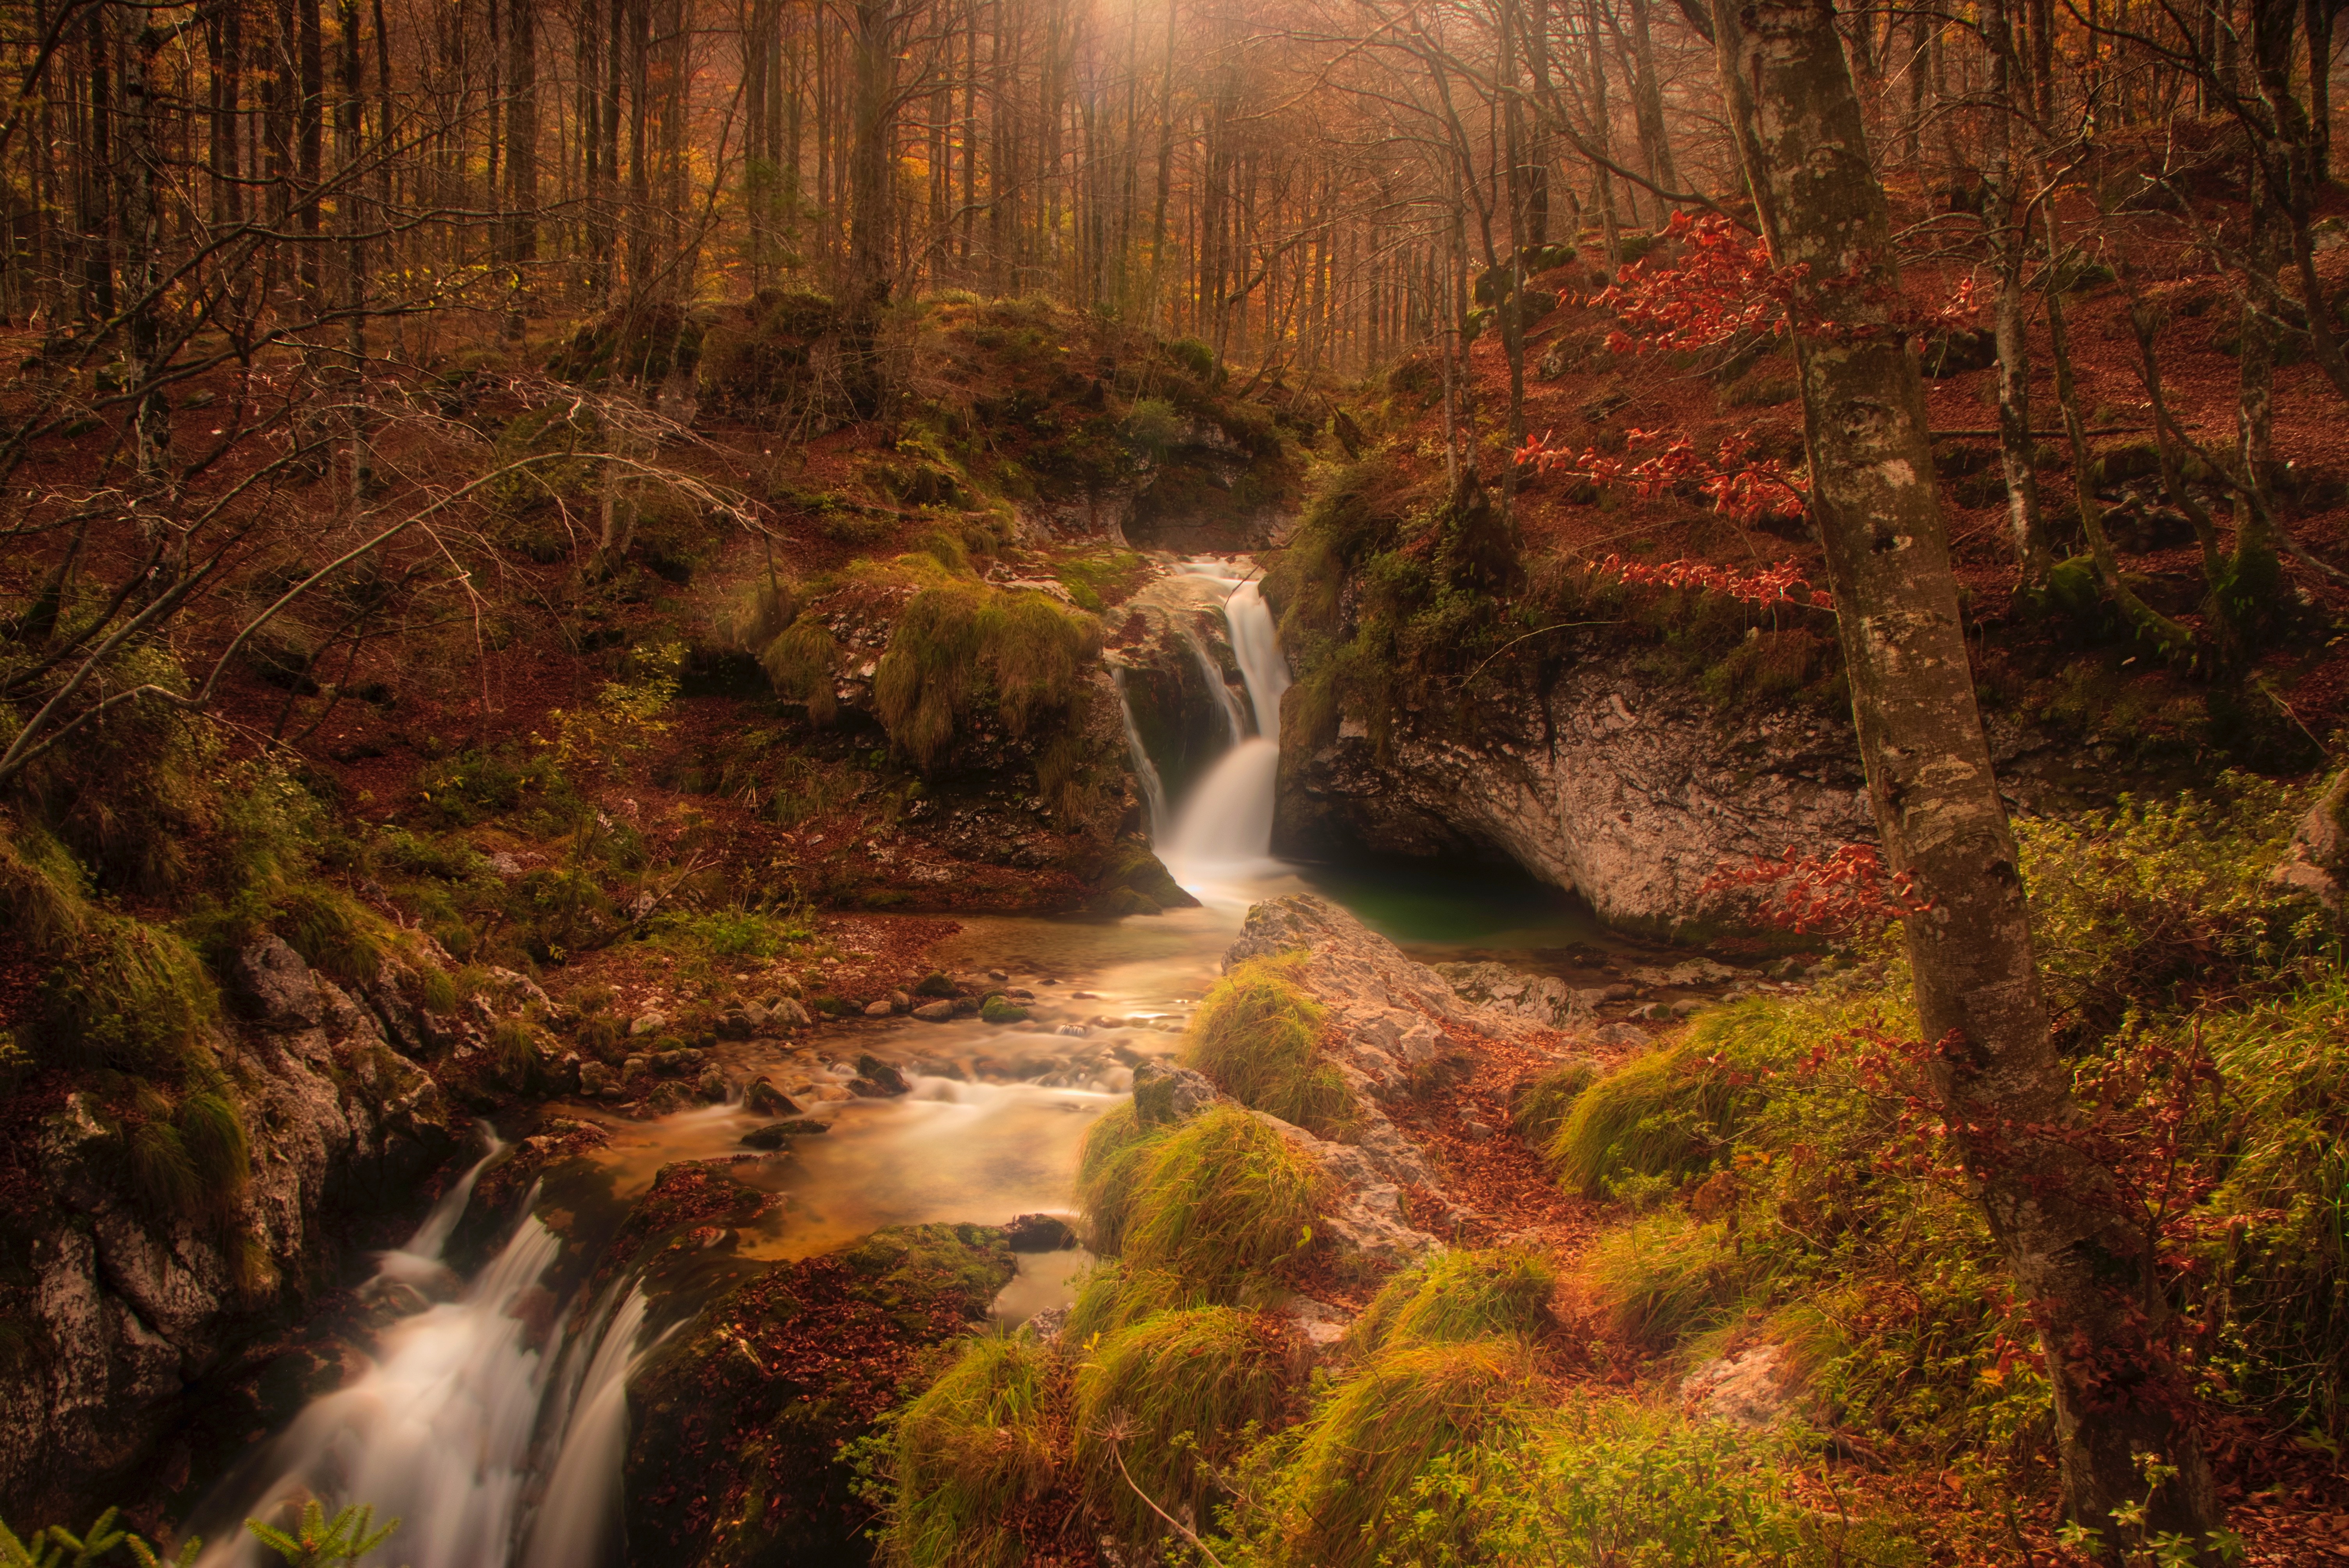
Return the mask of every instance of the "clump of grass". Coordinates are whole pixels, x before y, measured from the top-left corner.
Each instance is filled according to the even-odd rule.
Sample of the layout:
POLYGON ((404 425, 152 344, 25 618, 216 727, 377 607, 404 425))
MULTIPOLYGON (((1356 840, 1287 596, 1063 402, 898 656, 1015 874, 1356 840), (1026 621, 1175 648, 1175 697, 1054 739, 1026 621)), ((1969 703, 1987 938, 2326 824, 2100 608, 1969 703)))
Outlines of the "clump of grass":
POLYGON ((1254 958, 1235 966, 1211 987, 1195 1013, 1183 1047, 1183 1065, 1199 1071, 1242 1103, 1325 1137, 1336 1136, 1351 1124, 1357 1113, 1350 1089, 1318 1045, 1326 1015, 1292 978, 1306 955, 1296 954, 1254 958))
POLYGON ((1091 1249, 1102 1256, 1113 1256, 1123 1249, 1142 1164, 1149 1150, 1163 1137, 1162 1130, 1144 1125, 1134 1106, 1130 1100, 1103 1112, 1087 1131, 1081 1148, 1076 1181, 1077 1207, 1086 1218, 1091 1249))
POLYGON ((1524 1348, 1507 1341, 1488 1339, 1467 1343, 1416 1346, 1389 1351, 1339 1386, 1299 1433, 1282 1478, 1280 1518, 1276 1527, 1290 1561, 1328 1568, 1368 1568, 1382 1560, 1378 1527, 1392 1501, 1412 1496, 1414 1482, 1430 1466, 1467 1452, 1527 1422, 1534 1371, 1524 1348))
POLYGON ((63 958, 42 981, 33 1043, 37 1055, 49 1066, 101 1068, 156 1077, 174 1077, 199 1047, 200 1030, 218 1011, 217 992, 193 948, 170 931, 130 918, 93 911, 83 933, 66 946, 63 958))
POLYGON ((811 723, 829 727, 837 717, 836 677, 840 664, 840 647, 828 624, 813 614, 803 614, 767 643, 759 655, 761 665, 780 695, 805 705, 811 723))
POLYGON ((1157 1313, 1109 1339, 1080 1367, 1075 1379, 1072 1458, 1096 1506, 1133 1533, 1154 1532, 1155 1516, 1121 1473, 1119 1464, 1159 1507, 1188 1510, 1193 1518, 1206 1520, 1219 1493, 1215 1472, 1236 1458, 1251 1428, 1276 1425, 1290 1401, 1293 1344, 1280 1319, 1232 1307, 1209 1306, 1157 1313))
POLYGON ((1388 1282, 1348 1331, 1348 1343, 1362 1354, 1406 1344, 1461 1343, 1487 1337, 1535 1338, 1552 1324, 1549 1303, 1557 1281, 1547 1260, 1526 1249, 1503 1248, 1482 1251, 1451 1251, 1388 1282))
POLYGON ((534 1031, 523 1020, 510 1017, 499 1020, 492 1031, 488 1044, 490 1058, 494 1072, 502 1081, 519 1089, 532 1082, 538 1072, 540 1060, 534 1031))
POLYGON ((1063 1327, 1063 1343, 1081 1347, 1112 1336, 1155 1314, 1208 1305, 1203 1293, 1170 1272, 1134 1267, 1112 1257, 1094 1264, 1085 1275, 1063 1327))
POLYGON ((1739 1282, 1728 1258, 1724 1227, 1676 1211, 1647 1216, 1602 1237, 1587 1256, 1580 1276, 1595 1308, 1619 1335, 1651 1349, 1667 1349, 1692 1334, 1714 1324, 1737 1298, 1739 1282))
POLYGON ((274 924, 289 946, 295 949, 311 967, 340 983, 362 982, 375 978, 394 939, 394 929, 382 918, 341 890, 323 882, 304 881, 289 884, 275 897, 274 924))
POLYGON ((1574 1057, 1545 1071, 1523 1088, 1512 1107, 1512 1124, 1521 1138, 1530 1146, 1539 1149, 1547 1147, 1581 1094, 1599 1077, 1599 1065, 1589 1057, 1574 1057))
POLYGON ((188 1217, 223 1221, 233 1214, 250 1175, 249 1147, 241 1115, 233 1101, 217 1090, 201 1089, 184 1097, 177 1107, 151 1085, 142 1085, 135 1095, 130 1122, 124 1131, 125 1177, 134 1201, 151 1216, 164 1222, 188 1217))
POLYGON ((87 930, 92 913, 82 870, 49 833, 36 827, 0 818, 0 921, 31 954, 49 955, 62 951, 87 930))
POLYGON ((1264 1274, 1299 1254, 1312 1240, 1323 1180, 1318 1169, 1269 1126, 1247 1111, 1229 1107, 1208 1110, 1168 1131, 1151 1147, 1141 1166, 1123 1238, 1123 1256, 1134 1267, 1165 1269, 1211 1293, 1236 1293, 1248 1275, 1264 1274))
POLYGON ((885 1560, 909 1568, 1009 1568, 1019 1560, 1021 1542, 1007 1521, 1013 1511, 1048 1490, 1057 1467, 1047 1424, 1050 1368, 1046 1351, 1023 1336, 976 1337, 933 1386, 908 1405, 895 1426, 890 1462, 895 1501, 882 1543, 885 1560))
POLYGON ((1713 1128, 1722 1097, 1703 1057, 1682 1047, 1638 1055, 1589 1084, 1574 1100, 1546 1150, 1564 1187, 1594 1198, 1607 1195, 1614 1182, 1625 1177, 1677 1175, 1696 1170, 1719 1142, 1713 1128))

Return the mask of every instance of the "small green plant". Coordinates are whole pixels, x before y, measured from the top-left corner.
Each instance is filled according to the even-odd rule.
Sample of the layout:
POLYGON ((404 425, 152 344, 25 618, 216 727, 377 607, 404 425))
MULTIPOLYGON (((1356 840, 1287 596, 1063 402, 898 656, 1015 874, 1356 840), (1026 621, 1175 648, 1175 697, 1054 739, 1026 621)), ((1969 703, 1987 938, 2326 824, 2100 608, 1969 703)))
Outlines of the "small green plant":
POLYGON ((636 667, 632 678, 605 683, 592 705, 576 710, 553 709, 547 715, 553 736, 537 738, 558 769, 566 774, 595 773, 616 770, 647 753, 656 740, 672 726, 665 716, 676 698, 685 650, 681 643, 636 649, 632 658, 636 667))
POLYGON ((1274 1271, 1311 1245, 1324 1183, 1319 1169, 1257 1117, 1236 1107, 1219 1107, 1176 1126, 1157 1140, 1140 1162, 1123 1241, 1124 1261, 1140 1269, 1164 1269, 1201 1288, 1230 1300, 1250 1278, 1274 1271))
POLYGON ((1348 1330, 1348 1344, 1367 1354, 1392 1345, 1453 1343, 1496 1337, 1536 1338, 1553 1324, 1549 1302, 1557 1287, 1557 1277, 1546 1260, 1530 1251, 1506 1248, 1488 1251, 1452 1251, 1389 1281, 1348 1330))
POLYGON ((305 1503, 295 1529, 287 1533, 255 1519, 246 1521, 248 1532, 279 1556, 289 1568, 327 1568, 351 1564, 382 1546, 398 1530, 401 1522, 396 1518, 378 1527, 374 1526, 372 1507, 348 1504, 329 1518, 315 1498, 305 1503))
POLYGON ((1032 1339, 1011 1335, 975 1337, 940 1377, 902 1411, 894 1427, 889 1466, 894 1495, 882 1542, 885 1559, 909 1568, 1012 1568, 1020 1559, 1020 1543, 1008 1516, 1049 1488, 1057 1465, 1047 1425, 1048 1356, 1032 1339))
POLYGON ((119 1510, 109 1508, 83 1533, 77 1535, 62 1526, 49 1526, 21 1541, 4 1524, 0 1522, 0 1568, 85 1568, 112 1555, 118 1549, 126 1553, 140 1568, 191 1568, 202 1543, 191 1536, 175 1553, 165 1557, 164 1551, 116 1524, 119 1510))

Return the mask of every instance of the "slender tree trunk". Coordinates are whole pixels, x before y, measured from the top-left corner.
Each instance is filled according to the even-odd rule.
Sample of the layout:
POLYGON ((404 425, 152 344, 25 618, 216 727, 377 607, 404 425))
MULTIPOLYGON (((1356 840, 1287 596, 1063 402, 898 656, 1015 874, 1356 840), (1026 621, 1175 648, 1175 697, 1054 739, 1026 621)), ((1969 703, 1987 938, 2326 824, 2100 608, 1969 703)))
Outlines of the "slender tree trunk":
POLYGON ((1994 318, 2001 459, 2007 489, 2010 531, 2025 586, 2044 583, 2051 564, 2051 552, 2041 520, 2030 413, 2027 302, 2023 278, 2030 249, 2020 164, 2013 144, 2026 105, 2017 103, 2018 76, 2007 0, 1990 0, 1984 10, 1984 31, 1991 56, 1991 79, 1982 223, 1996 279, 1994 318))
POLYGON ((1723 92, 1775 263, 1809 268, 1795 339, 1814 489, 1875 813, 1891 868, 1909 873, 1929 904, 1905 924, 1929 1063, 1978 1201, 2038 1322, 2054 1391, 2067 1512, 2114 1541, 2116 1510, 2147 1495, 2134 1453, 2153 1451, 2178 1467, 2178 1478, 2152 1491, 2150 1522, 2204 1540, 2219 1511, 2178 1386, 2159 1345, 2156 1264, 2102 1171, 2060 1130, 2076 1122, 2065 1067, 2053 1047, 2014 847, 1982 732, 1931 461, 1922 382, 1899 335, 1882 330, 1899 285, 1886 201, 1871 166, 1858 103, 1827 0, 1715 2, 1714 18, 1723 92))

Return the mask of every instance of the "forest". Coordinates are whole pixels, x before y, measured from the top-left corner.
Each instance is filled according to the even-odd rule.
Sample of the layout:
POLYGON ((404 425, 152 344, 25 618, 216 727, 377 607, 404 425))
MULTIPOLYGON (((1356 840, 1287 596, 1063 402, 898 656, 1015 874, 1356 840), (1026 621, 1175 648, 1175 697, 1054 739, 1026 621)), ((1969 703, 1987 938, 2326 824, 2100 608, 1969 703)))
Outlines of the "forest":
POLYGON ((401 1563, 413 1568, 1881 1566, 2349 1563, 2349 197, 2333 168, 2333 0, 0 0, 0 1566, 401 1563))

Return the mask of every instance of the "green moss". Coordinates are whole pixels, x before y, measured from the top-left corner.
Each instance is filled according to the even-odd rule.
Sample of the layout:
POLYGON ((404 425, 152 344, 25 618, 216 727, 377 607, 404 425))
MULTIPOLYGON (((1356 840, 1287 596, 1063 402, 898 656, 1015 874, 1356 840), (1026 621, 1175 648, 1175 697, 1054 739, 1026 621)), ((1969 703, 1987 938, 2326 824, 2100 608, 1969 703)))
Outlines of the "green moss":
POLYGON ((1291 1403, 1294 1345, 1282 1319, 1231 1307, 1209 1306, 1157 1313, 1114 1335, 1088 1354, 1075 1378, 1072 1457, 1093 1504, 1132 1535, 1155 1534, 1157 1518, 1124 1478, 1128 1475, 1159 1507, 1187 1511, 1192 1518, 1208 1520, 1221 1493, 1216 1473, 1237 1458, 1252 1429, 1277 1426, 1291 1403))
POLYGON ((884 1538, 885 1557, 907 1568, 1010 1568, 1021 1559, 1021 1542, 1008 1516, 1048 1490, 1056 1469, 1047 1422, 1048 1353, 1025 1336, 989 1336, 974 1339, 939 1378, 903 1411, 893 1430, 891 1455, 895 1497, 884 1538))
POLYGON ((1238 1101, 1324 1137, 1340 1135, 1354 1121, 1358 1110, 1344 1078, 1319 1047, 1325 1013, 1293 980, 1303 954, 1255 958, 1233 967, 1210 988, 1195 1012, 1182 1049, 1183 1065, 1203 1073, 1238 1101))
POLYGON ((38 1016, 33 1038, 36 1053, 48 1066, 102 1068, 157 1077, 173 1077, 201 1047, 200 1031, 218 1012, 218 994, 193 948, 171 932, 121 916, 94 913, 83 932, 65 947, 63 960, 49 971, 40 985, 38 1016))
POLYGON ((989 697, 1002 721, 1015 736, 1027 736, 1057 725, 1074 704, 1100 654, 1101 627, 1090 615, 1066 609, 1044 593, 999 592, 974 583, 947 580, 916 593, 901 613, 892 640, 875 672, 874 698, 876 711, 896 746, 926 771, 943 760, 961 723, 982 696, 989 697))
POLYGON ((990 995, 983 1001, 979 1015, 983 1022, 992 1025, 1008 1025, 1026 1020, 1030 1016, 1028 1010, 1000 995, 990 995))
POLYGON ((1408 1344, 1459 1343, 1491 1337, 1535 1338, 1554 1325, 1549 1305, 1557 1282, 1547 1260, 1526 1250, 1507 1248, 1487 1251, 1449 1252, 1388 1282, 1350 1328, 1347 1341, 1363 1354, 1408 1344))

